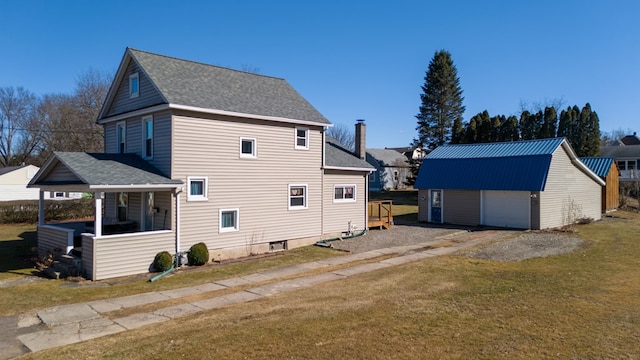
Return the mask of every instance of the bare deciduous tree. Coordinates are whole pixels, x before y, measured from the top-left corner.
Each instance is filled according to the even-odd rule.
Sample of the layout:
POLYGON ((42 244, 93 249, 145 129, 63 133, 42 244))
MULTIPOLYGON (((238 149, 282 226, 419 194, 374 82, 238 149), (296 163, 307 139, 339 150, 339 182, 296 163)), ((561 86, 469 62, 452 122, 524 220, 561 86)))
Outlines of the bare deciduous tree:
POLYGON ((38 101, 35 95, 21 87, 4 87, 0 89, 0 167, 20 164, 28 158, 36 148, 40 140, 39 125, 35 116, 35 111, 38 101), (37 128, 37 131, 29 131, 31 127, 37 128))
POLYGON ((353 151, 355 147, 355 142, 354 131, 349 127, 343 124, 336 124, 327 130, 327 135, 335 139, 339 143, 347 149, 353 151))

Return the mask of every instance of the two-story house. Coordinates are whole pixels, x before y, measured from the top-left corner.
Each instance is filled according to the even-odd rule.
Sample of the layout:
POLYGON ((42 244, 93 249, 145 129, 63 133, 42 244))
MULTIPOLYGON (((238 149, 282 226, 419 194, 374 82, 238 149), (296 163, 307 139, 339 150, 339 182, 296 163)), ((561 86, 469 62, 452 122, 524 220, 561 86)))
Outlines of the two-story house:
POLYGON ((30 186, 46 191, 61 190, 95 193, 95 221, 82 224, 50 224, 41 216, 38 231, 38 244, 40 253, 56 248, 81 253, 82 265, 87 277, 94 280, 146 272, 156 253, 164 250, 178 255, 200 241, 205 243, 215 261, 307 245, 350 230, 349 225, 365 230, 367 223, 367 178, 373 169, 364 159, 365 123, 357 123, 356 152, 352 153, 327 139, 324 131, 332 124, 283 79, 238 71, 127 48, 97 121, 104 126, 105 154, 55 153, 32 180, 30 186))
POLYGON ((600 157, 609 157, 614 158, 620 172, 620 176, 619 179, 621 182, 640 181, 640 139, 634 131, 633 135, 628 135, 616 141, 613 145, 602 147, 600 153, 600 157))

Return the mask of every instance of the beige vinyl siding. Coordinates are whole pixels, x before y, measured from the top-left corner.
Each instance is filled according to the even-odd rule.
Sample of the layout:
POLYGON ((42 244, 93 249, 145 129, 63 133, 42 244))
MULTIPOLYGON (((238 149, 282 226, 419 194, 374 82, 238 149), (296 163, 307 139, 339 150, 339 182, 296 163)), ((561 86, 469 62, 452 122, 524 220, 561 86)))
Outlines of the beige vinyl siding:
POLYGON ((66 254, 67 246, 73 246, 73 238, 74 230, 50 225, 45 225, 37 227, 37 240, 38 254, 42 256, 48 253, 59 254, 66 254))
MULTIPOLYGON (((168 112, 164 112, 153 115, 153 158, 148 161, 167 176, 171 174, 171 147, 172 143, 171 122, 171 114, 168 112)), ((142 142, 142 132, 140 138, 142 142)))
POLYGON ((105 196, 103 201, 104 207, 104 213, 103 217, 106 219, 116 219, 117 217, 117 193, 105 193, 105 196))
POLYGON ((142 157, 142 117, 138 117, 136 118, 127 120, 126 125, 126 153, 134 153, 142 157))
POLYGON ((165 102, 157 91, 152 83, 138 67, 133 60, 128 65, 121 82, 118 84, 118 88, 106 116, 112 116, 163 103, 165 102), (139 79, 139 96, 134 98, 130 98, 129 91, 129 76, 137 72, 139 79))
POLYGON ((105 153, 118 153, 117 134, 117 123, 113 122, 104 125, 104 149, 105 153))
POLYGON ((442 214, 444 223, 473 226, 479 225, 481 221, 481 192, 472 190, 443 190, 442 214))
POLYGON ((545 188, 540 194, 540 229, 558 227, 564 225, 563 220, 566 216, 567 211, 569 204, 573 201, 580 209, 581 217, 588 217, 597 220, 601 219, 601 186, 572 163, 567 153, 563 147, 559 147, 554 153, 551 162, 545 188))
MULTIPOLYGON (((85 242, 89 241, 88 248, 93 250, 93 254, 95 254, 93 268, 96 269, 92 280, 99 280, 103 279, 144 273, 148 272, 156 254, 161 251, 167 251, 173 255, 175 252, 175 234, 171 231, 157 231, 140 233, 106 236, 95 239, 91 239, 87 238, 83 239, 83 254, 84 252, 85 242)), ((90 267, 90 264, 82 264, 86 268, 90 267)))
POLYGON ((95 268, 94 264, 95 254, 95 242, 93 236, 86 235, 82 235, 82 244, 81 242, 82 252, 81 256, 82 262, 82 266, 85 278, 91 280, 95 280, 95 268))
POLYGON ((173 229, 173 222, 174 218, 172 216, 173 197, 170 192, 155 192, 154 197, 155 207, 159 210, 154 216, 154 230, 164 230, 173 229))
POLYGON ((325 170, 324 180, 323 219, 323 234, 331 234, 343 232, 349 230, 348 225, 349 221, 356 227, 358 231, 364 230, 367 226, 365 217, 366 197, 366 189, 365 178, 368 173, 345 171, 325 170), (356 185, 356 194, 354 202, 334 202, 334 187, 337 185, 356 185))
POLYGON ((136 222, 139 230, 142 224, 142 215, 143 217, 142 208, 142 193, 136 192, 128 192, 128 211, 127 216, 128 220, 136 222))
POLYGON ((173 116, 173 161, 172 178, 187 181, 187 176, 208 176, 208 201, 186 201, 187 195, 181 196, 181 250, 187 250, 192 244, 203 241, 212 249, 245 246, 249 243, 261 243, 317 236, 321 236, 322 198, 322 180, 321 159, 322 144, 321 127, 309 128, 309 150, 295 150, 295 125, 220 117, 202 119, 185 116, 173 116), (289 184, 307 184, 307 209, 289 210, 288 188, 289 184), (219 209, 239 209, 239 231, 219 233, 219 209), (240 158, 240 137, 256 138, 257 158, 253 159, 240 158))
POLYGON ((66 166, 59 162, 47 175, 43 180, 44 181, 80 181, 80 179, 72 172, 66 166))

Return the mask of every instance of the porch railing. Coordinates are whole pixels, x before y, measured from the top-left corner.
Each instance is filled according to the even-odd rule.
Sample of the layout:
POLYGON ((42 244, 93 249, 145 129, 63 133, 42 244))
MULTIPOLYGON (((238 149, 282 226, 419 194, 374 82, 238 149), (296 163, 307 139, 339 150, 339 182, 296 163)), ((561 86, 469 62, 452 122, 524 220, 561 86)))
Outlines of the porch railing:
POLYGON ((390 229, 393 223, 392 206, 393 208, 392 200, 380 200, 378 201, 368 201, 368 215, 369 213, 368 226, 370 228, 378 227, 381 229, 390 229))

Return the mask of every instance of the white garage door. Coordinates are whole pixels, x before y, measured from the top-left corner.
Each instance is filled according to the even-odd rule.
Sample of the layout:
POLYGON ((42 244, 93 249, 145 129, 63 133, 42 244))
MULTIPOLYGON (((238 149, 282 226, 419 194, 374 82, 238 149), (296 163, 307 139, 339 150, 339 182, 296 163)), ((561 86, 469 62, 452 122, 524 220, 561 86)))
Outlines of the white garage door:
POLYGON ((491 226, 517 228, 527 229, 530 228, 530 193, 521 191, 482 191, 483 225, 491 226))

